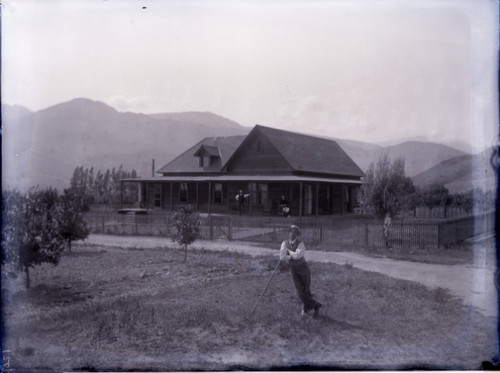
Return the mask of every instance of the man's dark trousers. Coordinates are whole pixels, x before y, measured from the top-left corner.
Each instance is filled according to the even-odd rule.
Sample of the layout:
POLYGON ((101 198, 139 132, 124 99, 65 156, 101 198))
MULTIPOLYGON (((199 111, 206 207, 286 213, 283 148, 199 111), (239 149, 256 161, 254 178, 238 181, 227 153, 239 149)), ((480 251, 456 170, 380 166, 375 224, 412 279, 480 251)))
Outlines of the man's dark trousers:
POLYGON ((315 301, 312 295, 310 288, 311 279, 310 272, 307 262, 303 259, 296 261, 292 259, 290 262, 290 269, 294 283, 298 296, 304 305, 304 311, 308 312, 314 309, 319 303, 315 301))

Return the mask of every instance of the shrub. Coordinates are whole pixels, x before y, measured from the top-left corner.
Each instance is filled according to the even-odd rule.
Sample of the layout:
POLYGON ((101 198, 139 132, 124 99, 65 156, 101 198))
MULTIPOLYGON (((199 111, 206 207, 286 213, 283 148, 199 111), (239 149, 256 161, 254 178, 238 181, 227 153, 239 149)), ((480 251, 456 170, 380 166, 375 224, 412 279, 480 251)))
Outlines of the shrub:
POLYGON ((191 205, 181 205, 176 211, 173 217, 175 231, 172 238, 173 241, 178 243, 184 250, 184 261, 186 261, 187 255, 187 247, 197 239, 199 235, 200 218, 198 213, 194 209, 191 205))
POLYGON ((65 241, 68 245, 69 251, 71 251, 71 242, 77 240, 82 240, 88 237, 90 231, 84 219, 84 213, 90 210, 89 202, 85 195, 77 193, 72 189, 66 189, 60 199, 59 204, 58 218, 60 227, 60 232, 65 241))

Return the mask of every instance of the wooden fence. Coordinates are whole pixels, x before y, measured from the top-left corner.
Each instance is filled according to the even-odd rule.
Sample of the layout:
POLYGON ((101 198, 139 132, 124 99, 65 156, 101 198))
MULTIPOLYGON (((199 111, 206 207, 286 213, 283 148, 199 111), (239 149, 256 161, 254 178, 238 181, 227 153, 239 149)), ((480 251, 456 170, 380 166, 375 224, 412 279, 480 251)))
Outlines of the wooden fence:
MULTIPOLYGON (((200 239, 212 240, 221 239, 277 244, 287 238, 289 225, 296 224, 301 227, 303 240, 310 246, 319 246, 327 250, 348 249, 354 247, 381 248, 387 245, 383 235, 383 222, 358 216, 306 218, 257 217, 217 215, 200 217, 200 239)), ((428 220, 406 219, 394 220, 391 229, 389 244, 393 247, 415 249, 424 249, 445 247, 469 238, 494 232, 494 212, 450 220, 428 220)), ((91 212, 86 215, 86 221, 92 233, 131 235, 149 235, 170 237, 175 230, 171 214, 166 213, 130 214, 119 214, 115 212, 91 212)))
POLYGON ((492 212, 456 219, 449 220, 445 222, 441 222, 439 225, 438 238, 438 247, 444 247, 469 238, 492 234, 495 232, 495 213, 492 212))

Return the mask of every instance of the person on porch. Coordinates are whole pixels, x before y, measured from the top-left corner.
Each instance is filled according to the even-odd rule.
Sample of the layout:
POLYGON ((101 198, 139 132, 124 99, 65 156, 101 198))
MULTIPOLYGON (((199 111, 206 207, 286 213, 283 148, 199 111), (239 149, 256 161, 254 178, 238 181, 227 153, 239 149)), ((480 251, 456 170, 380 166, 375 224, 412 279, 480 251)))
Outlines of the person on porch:
POLYGON ((288 217, 290 213, 290 207, 288 199, 287 201, 284 195, 281 196, 280 205, 280 215, 284 217, 288 217))
POLYGON ((239 192, 235 197, 238 203, 238 207, 239 215, 241 216, 244 210, 245 200, 247 198, 251 195, 250 194, 246 194, 242 191, 244 190, 239 190, 239 192))
POLYGON ((310 270, 304 256, 305 250, 305 244, 298 238, 301 233, 299 226, 291 225, 289 232, 289 238, 282 243, 279 256, 281 261, 288 262, 293 281, 299 298, 303 304, 301 314, 317 316, 320 308, 322 304, 314 299, 310 289, 311 279, 310 270))

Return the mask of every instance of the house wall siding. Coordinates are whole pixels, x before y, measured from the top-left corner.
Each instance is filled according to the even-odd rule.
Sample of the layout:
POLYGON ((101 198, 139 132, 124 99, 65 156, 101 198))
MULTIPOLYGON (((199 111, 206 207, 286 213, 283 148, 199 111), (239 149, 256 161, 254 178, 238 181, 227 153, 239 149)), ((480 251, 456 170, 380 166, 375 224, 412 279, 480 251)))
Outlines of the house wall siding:
POLYGON ((247 143, 243 145, 239 152, 231 162, 228 172, 234 174, 270 173, 291 173, 293 170, 271 143, 263 136, 259 134, 255 134, 247 143))

